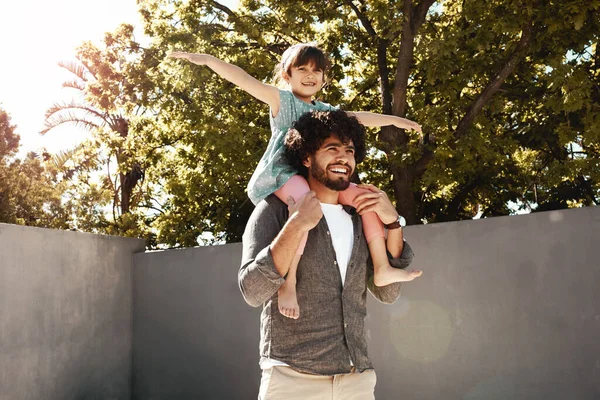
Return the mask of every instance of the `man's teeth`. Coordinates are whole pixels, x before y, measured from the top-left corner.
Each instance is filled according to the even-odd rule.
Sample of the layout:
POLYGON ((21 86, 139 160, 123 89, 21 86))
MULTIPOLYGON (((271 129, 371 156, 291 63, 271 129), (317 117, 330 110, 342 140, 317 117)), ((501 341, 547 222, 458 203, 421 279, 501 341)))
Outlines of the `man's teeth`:
POLYGON ((340 168, 331 168, 332 173, 333 172, 340 173, 344 173, 344 174, 346 173, 346 169, 340 168))

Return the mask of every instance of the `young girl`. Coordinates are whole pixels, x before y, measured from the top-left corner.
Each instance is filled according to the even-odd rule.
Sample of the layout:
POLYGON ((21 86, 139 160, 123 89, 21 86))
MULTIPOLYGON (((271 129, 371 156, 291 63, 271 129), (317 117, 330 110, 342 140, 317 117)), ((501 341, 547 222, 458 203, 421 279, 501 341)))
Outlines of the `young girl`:
MULTIPOLYGON (((185 59, 199 65, 206 65, 223 78, 233 83, 254 97, 270 106, 270 121, 272 136, 265 152, 248 184, 248 194, 254 205, 273 193, 286 203, 289 196, 297 201, 310 190, 305 179, 298 175, 294 169, 286 163, 284 156, 284 139, 288 130, 300 116, 313 110, 326 111, 335 109, 328 104, 312 100, 324 85, 330 64, 324 53, 312 43, 295 45, 286 50, 275 70, 275 79, 286 83, 288 90, 283 90, 255 79, 240 68, 209 55, 180 52, 169 53, 168 57, 185 59)), ((421 275, 420 271, 396 269, 390 266, 387 256, 383 225, 374 211, 362 216, 365 236, 367 240, 374 267, 374 283, 378 286, 384 286, 394 282, 410 281, 421 275)), ((278 292, 279 311, 287 317, 297 319, 300 315, 296 295, 296 269, 306 243, 305 235, 283 284, 278 292)), ((405 129, 411 129, 421 132, 421 128, 417 123, 400 117, 364 112, 348 112, 353 115, 365 126, 382 126, 393 125, 405 129)), ((340 193, 339 203, 356 206, 352 203, 357 195, 368 191, 351 184, 350 188, 340 193)))

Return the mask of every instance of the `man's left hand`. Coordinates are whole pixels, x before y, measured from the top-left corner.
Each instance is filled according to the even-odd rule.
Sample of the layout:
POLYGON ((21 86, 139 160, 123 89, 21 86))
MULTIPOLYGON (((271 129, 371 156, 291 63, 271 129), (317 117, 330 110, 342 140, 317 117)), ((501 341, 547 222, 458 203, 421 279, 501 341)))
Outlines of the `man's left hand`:
POLYGON ((376 213, 381 221, 386 225, 395 222, 398 218, 398 214, 396 210, 385 192, 370 184, 360 184, 356 187, 369 190, 370 191, 356 196, 355 201, 357 212, 361 215, 372 211, 376 213))

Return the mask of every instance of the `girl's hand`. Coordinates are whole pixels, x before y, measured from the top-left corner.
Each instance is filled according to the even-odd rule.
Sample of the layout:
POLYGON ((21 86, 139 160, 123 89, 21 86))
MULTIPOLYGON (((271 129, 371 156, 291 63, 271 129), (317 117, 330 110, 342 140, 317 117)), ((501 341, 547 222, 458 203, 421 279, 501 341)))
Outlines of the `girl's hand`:
POLYGON ((198 65, 206 65, 208 61, 209 56, 205 54, 192 53, 176 51, 168 54, 167 57, 181 59, 185 59, 198 65))
POLYGON ((393 125, 399 128, 413 130, 422 133, 422 129, 420 125, 417 123, 413 121, 406 119, 402 118, 398 118, 398 120, 393 123, 393 125))

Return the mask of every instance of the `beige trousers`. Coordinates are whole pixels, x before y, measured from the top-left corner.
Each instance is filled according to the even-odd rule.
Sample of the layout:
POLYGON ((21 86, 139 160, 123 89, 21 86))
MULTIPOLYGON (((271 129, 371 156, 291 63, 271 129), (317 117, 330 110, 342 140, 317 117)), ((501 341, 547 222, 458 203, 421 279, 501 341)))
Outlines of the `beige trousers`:
POLYGON ((323 376, 300 373, 289 367, 277 366, 263 370, 258 400, 374 400, 374 390, 376 382, 376 375, 374 370, 367 370, 361 373, 358 372, 331 376, 323 376))

